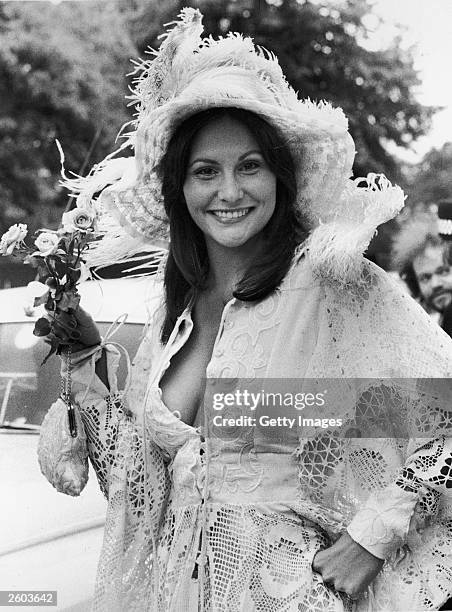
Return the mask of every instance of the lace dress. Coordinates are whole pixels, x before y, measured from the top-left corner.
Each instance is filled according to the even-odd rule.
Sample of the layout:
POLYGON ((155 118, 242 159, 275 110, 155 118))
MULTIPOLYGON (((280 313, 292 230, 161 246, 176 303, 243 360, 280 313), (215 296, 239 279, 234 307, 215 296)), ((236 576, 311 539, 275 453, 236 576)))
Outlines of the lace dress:
MULTIPOLYGON (((120 355, 113 346, 106 344, 110 393, 96 377, 86 394, 94 363, 100 354, 99 347, 74 356, 73 386, 76 401, 87 395, 81 408, 92 463, 109 502, 103 547, 99 563, 94 610, 133 610, 159 612, 235 612, 392 611, 437 609, 451 595, 452 555, 451 486, 452 446, 444 434, 450 425, 447 412, 436 409, 442 420, 425 428, 423 436, 409 438, 408 428, 396 437, 346 437, 337 429, 321 429, 306 438, 298 427, 279 428, 276 437, 273 429, 250 426, 212 428, 215 412, 206 402, 204 426, 196 428, 182 422, 162 401, 159 383, 174 354, 184 345, 193 327, 189 307, 180 317, 165 347, 158 341, 163 309, 158 309, 133 362, 131 387, 125 396, 116 389, 115 373, 120 355), (326 584, 310 567, 316 551, 332 544, 346 528, 352 537, 376 556, 387 560, 366 596, 355 602, 326 584)), ((295 261, 279 289, 258 304, 231 300, 224 308, 206 379, 325 379, 369 380, 359 392, 359 403, 345 399, 334 408, 346 426, 356 423, 357 410, 364 410, 367 417, 393 424, 396 418, 404 425, 409 413, 435 411, 431 403, 414 400, 397 379, 411 377, 451 377, 452 343, 412 299, 375 266, 364 261, 361 281, 350 287, 315 279, 306 259, 295 261)))

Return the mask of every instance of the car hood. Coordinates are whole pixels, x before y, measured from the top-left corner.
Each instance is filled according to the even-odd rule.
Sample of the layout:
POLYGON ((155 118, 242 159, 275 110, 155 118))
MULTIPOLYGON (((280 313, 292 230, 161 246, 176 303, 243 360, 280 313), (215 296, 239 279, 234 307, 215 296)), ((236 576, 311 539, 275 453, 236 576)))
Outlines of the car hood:
POLYGON ((18 433, 0 429, 0 482, 1 492, 0 515, 0 556, 5 554, 42 543, 72 533, 77 533, 103 523, 106 511, 106 501, 100 492, 95 475, 91 469, 90 480, 78 499, 57 492, 41 474, 37 457, 37 446, 39 435, 32 433, 18 433))
MULTIPOLYGON (((162 294, 162 285, 152 277, 142 277, 138 278, 129 278, 87 281, 79 284, 77 288, 81 296, 81 306, 90 313, 97 322, 110 322, 114 321, 123 314, 127 314, 127 322, 132 323, 145 323, 160 301, 162 294)), ((0 290, 0 323, 23 322, 33 320, 44 314, 43 306, 34 309, 30 315, 26 315, 24 308, 31 305, 32 299, 31 293, 27 286, 0 290)))

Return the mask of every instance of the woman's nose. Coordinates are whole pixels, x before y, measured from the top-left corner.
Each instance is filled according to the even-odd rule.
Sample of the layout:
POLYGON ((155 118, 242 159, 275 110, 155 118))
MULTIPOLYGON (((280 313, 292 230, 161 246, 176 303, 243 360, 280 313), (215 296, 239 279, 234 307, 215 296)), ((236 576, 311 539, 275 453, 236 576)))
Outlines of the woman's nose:
POLYGON ((236 177, 233 174, 224 176, 218 193, 220 201, 231 202, 235 202, 243 198, 243 191, 236 177))

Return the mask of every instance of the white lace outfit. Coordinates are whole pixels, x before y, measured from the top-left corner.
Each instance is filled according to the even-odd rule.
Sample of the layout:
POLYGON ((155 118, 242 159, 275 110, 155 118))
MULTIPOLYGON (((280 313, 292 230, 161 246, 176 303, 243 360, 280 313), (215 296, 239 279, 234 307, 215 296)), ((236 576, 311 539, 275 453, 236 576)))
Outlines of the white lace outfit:
MULTIPOLYGON (((194 428, 182 422, 162 401, 159 383, 174 354, 184 345, 193 327, 189 308, 181 315, 165 348, 159 340, 163 309, 159 310, 133 361, 131 388, 124 399, 117 391, 115 376, 119 355, 114 346, 106 345, 110 393, 96 377, 81 408, 92 462, 109 503, 103 548, 99 564, 94 610, 172 612, 254 612, 394 611, 436 609, 451 595, 452 541, 451 500, 452 445, 442 435, 433 440, 389 438, 344 438, 321 429, 316 437, 304 438, 289 428, 282 443, 261 435, 256 428, 239 428, 226 444, 206 434, 212 414, 206 414, 204 427, 194 428), (368 595, 355 603, 329 586, 310 567, 316 551, 331 544, 346 528, 354 539, 378 557, 388 559, 368 595)), ((361 281, 348 285, 316 279, 306 258, 295 262, 279 289, 257 304, 232 300, 225 306, 207 373, 207 378, 385 378, 389 384, 396 377, 450 377, 452 369, 452 341, 429 318, 420 307, 377 267, 364 261, 361 281)), ((98 347, 74 356, 73 389, 79 402, 91 377, 92 361, 101 353, 98 347)), ((383 407, 378 385, 368 390, 368 410, 383 407)), ((337 406, 338 415, 352 422, 356 406, 337 406)))

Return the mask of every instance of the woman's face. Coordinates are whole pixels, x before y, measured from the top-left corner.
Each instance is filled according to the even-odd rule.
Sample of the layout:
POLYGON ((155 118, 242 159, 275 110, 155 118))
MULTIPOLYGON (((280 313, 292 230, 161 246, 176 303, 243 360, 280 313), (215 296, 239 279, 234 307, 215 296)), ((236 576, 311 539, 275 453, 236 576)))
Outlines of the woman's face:
POLYGON ((227 117, 213 121, 204 128, 199 131, 192 144, 183 191, 189 212, 193 220, 203 233, 208 246, 217 245, 232 248, 243 246, 253 240, 258 241, 261 233, 273 214, 276 202, 276 177, 267 165, 251 132, 241 123, 227 117))

